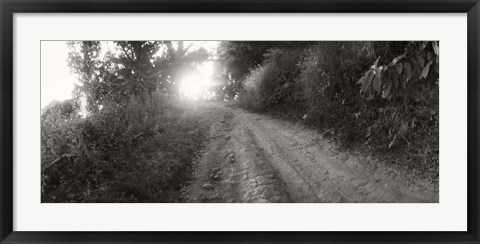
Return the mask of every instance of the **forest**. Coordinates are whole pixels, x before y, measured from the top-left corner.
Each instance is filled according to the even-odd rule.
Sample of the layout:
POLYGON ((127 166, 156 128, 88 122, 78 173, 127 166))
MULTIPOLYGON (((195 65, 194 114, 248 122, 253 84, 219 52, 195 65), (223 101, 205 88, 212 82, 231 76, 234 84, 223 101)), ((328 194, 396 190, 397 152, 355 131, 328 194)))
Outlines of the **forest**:
MULTIPOLYGON (((438 185, 439 169, 439 42, 435 41, 218 41, 214 49, 208 50, 195 42, 175 41, 68 41, 68 66, 78 81, 69 100, 54 101, 41 110, 41 136, 42 202, 182 202, 181 196, 195 177, 195 172, 204 170, 210 181, 202 180, 199 187, 206 191, 220 183, 228 170, 220 164, 215 168, 203 169, 201 161, 240 160, 239 149, 234 148, 226 155, 215 157, 205 153, 212 141, 213 124, 218 122, 222 129, 236 113, 229 112, 219 119, 206 118, 219 106, 250 113, 301 126, 321 134, 325 141, 336 145, 341 151, 358 153, 413 177, 438 185), (208 85, 199 85, 201 69, 207 62, 211 68, 208 85), (201 104, 218 104, 201 111, 201 104)), ((288 176, 276 171, 270 177, 288 182, 288 176)), ((239 139, 225 134, 223 141, 239 139)), ((338 201, 349 201, 341 193, 338 201)), ((276 161, 268 155, 264 155, 265 160, 276 161)), ((287 201, 295 201, 294 193, 287 201)))

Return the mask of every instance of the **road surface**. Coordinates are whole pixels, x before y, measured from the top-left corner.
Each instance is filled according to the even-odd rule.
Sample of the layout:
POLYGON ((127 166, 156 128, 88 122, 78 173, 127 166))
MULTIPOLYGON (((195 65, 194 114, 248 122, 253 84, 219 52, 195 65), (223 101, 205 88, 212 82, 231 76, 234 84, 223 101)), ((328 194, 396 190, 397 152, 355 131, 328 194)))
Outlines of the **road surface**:
POLYGON ((198 159, 194 164, 194 168, 190 182, 182 191, 178 201, 183 202, 254 203, 307 202, 329 203, 350 202, 439 202, 438 182, 430 182, 371 158, 352 151, 343 151, 332 142, 328 141, 315 131, 293 123, 276 119, 270 116, 251 113, 224 103, 201 102, 190 105, 190 111, 199 114, 203 123, 209 126, 208 137, 198 159))

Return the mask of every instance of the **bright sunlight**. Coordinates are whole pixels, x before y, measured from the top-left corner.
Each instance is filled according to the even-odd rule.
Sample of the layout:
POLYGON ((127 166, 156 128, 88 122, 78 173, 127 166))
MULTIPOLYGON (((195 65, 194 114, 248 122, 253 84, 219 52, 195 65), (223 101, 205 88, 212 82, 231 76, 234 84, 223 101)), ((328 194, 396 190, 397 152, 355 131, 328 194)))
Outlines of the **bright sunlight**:
POLYGON ((208 61, 197 67, 197 70, 184 74, 180 82, 180 86, 179 86, 181 97, 194 100, 205 99, 209 99, 212 94, 208 89, 214 85, 212 80, 213 70, 213 62, 208 61))
MULTIPOLYGON (((67 62, 68 56, 68 51, 67 42, 61 41, 51 41, 49 42, 42 42, 41 46, 42 50, 41 95, 41 107, 43 108, 54 101, 62 101, 72 98, 72 93, 74 89, 74 85, 78 83, 78 76, 71 73, 67 62)), ((203 99, 207 99, 212 96, 213 92, 208 90, 213 85, 212 78, 214 70, 212 60, 207 60, 196 65, 194 69, 189 69, 189 71, 180 75, 181 79, 177 82, 181 83, 176 89, 180 89, 180 94, 182 98, 196 100, 203 99)), ((214 54, 220 42, 216 41, 185 41, 183 46, 188 47, 187 55, 191 52, 195 52, 203 48, 210 54, 214 54)), ((118 56, 122 52, 115 42, 107 41, 102 41, 99 59, 103 60, 108 53, 118 56)), ((153 57, 162 58, 164 49, 160 49, 159 53, 153 57)), ((173 42, 173 47, 177 49, 178 42, 173 42)))

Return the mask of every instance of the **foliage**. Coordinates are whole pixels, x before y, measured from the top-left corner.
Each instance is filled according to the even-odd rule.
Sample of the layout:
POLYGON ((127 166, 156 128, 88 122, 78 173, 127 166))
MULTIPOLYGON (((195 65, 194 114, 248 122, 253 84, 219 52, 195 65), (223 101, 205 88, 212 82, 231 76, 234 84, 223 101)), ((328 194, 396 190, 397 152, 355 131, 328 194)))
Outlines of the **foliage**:
POLYGON ((202 134, 194 117, 185 117, 181 111, 168 105, 163 95, 155 95, 147 100, 131 97, 127 103, 119 107, 110 106, 94 115, 84 118, 75 115, 66 117, 58 113, 52 113, 42 119, 42 202, 159 202, 172 201, 175 193, 185 181, 196 149, 202 140, 202 134), (58 158, 62 159, 51 165, 58 158))
POLYGON ((431 86, 435 86, 436 79, 427 79, 429 75, 434 77, 433 70, 438 74, 439 70, 439 47, 437 42, 433 41, 432 42, 410 43, 403 54, 394 58, 388 65, 378 65, 380 57, 378 58, 368 71, 362 76, 358 82, 361 86, 361 92, 366 93, 369 100, 373 99, 374 95, 377 94, 386 99, 391 99, 398 96, 402 97, 415 99, 417 101, 424 100, 428 93, 432 91, 431 86))
POLYGON ((218 50, 218 54, 219 58, 223 61, 225 66, 227 67, 228 73, 232 80, 238 80, 248 74, 251 68, 260 64, 261 64, 264 58, 264 53, 270 48, 274 47, 275 42, 242 41, 230 41, 228 42, 222 42, 218 50))
POLYGON ((225 41, 220 44, 217 52, 218 60, 223 66, 224 82, 223 92, 226 99, 233 99, 237 97, 239 93, 243 91, 244 85, 244 81, 254 69, 266 62, 269 57, 267 53, 273 50, 283 51, 284 50, 300 50, 314 44, 315 42, 301 41, 225 41))
POLYGON ((298 92, 294 92, 299 89, 294 87, 294 83, 299 72, 298 65, 303 51, 300 49, 268 49, 264 55, 265 60, 263 64, 254 69, 245 79, 244 89, 240 96, 240 102, 247 108, 259 111, 264 111, 282 104, 286 106, 291 103, 296 103, 303 98, 297 96, 298 92))
POLYGON ((163 50, 163 55, 159 59, 160 64, 156 65, 162 67, 162 73, 159 79, 160 88, 168 94, 177 94, 178 90, 178 85, 180 82, 183 73, 187 73, 195 68, 195 66, 209 59, 209 55, 207 51, 203 48, 196 50, 191 50, 191 45, 184 47, 184 41, 178 41, 175 49, 173 42, 165 42, 163 50))
POLYGON ((432 178, 438 177, 438 42, 317 42, 300 45, 286 45, 265 51, 262 64, 250 68, 250 72, 242 81, 243 88, 238 99, 241 106, 255 111, 272 113, 302 121, 325 132, 325 136, 338 139, 343 146, 359 148, 398 165, 417 170, 432 178))
POLYGON ((77 74, 80 84, 75 88, 76 100, 84 100, 86 104, 86 110, 91 113, 96 112, 107 103, 113 102, 118 104, 124 102, 131 96, 146 97, 158 90, 167 95, 177 95, 179 82, 182 73, 193 69, 199 64, 207 60, 210 56, 205 49, 190 50, 191 46, 184 48, 183 41, 176 42, 166 41, 114 41, 115 52, 107 52, 102 49, 102 43, 97 41, 83 41, 81 42, 70 42, 69 63, 73 73, 77 74))
POLYGON ((368 144, 375 145, 386 153, 393 151, 398 152, 397 157, 405 161, 415 163, 414 167, 424 172, 428 171, 434 177, 438 177, 438 158, 439 98, 438 94, 439 62, 439 49, 438 42, 432 41, 406 43, 403 53, 395 56, 389 64, 379 65, 380 56, 358 82, 361 92, 366 100, 371 100, 378 95, 378 99, 388 100, 383 102, 384 106, 378 108, 374 122, 366 124, 367 132, 366 136, 368 144), (409 151, 410 155, 404 153, 401 151, 409 151))
POLYGON ((222 91, 226 99, 234 99, 243 88, 243 80, 249 75, 250 71, 262 63, 265 59, 264 53, 269 49, 282 45, 282 42, 247 41, 226 41, 220 43, 217 53, 219 63, 223 66, 224 82, 223 91, 222 91))

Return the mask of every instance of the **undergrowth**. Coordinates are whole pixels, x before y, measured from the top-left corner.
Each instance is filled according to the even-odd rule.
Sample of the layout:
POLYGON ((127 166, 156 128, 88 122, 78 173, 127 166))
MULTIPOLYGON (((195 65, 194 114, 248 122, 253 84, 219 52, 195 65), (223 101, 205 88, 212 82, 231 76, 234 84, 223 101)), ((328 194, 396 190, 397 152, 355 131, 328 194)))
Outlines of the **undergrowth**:
POLYGON ((147 99, 132 98, 124 104, 113 104, 105 106, 93 115, 83 117, 75 113, 65 114, 58 107, 50 109, 42 115, 41 125, 42 141, 42 202, 172 202, 179 190, 186 181, 190 170, 192 158, 203 140, 204 133, 193 114, 185 114, 180 108, 173 106, 161 95, 155 95, 147 99))

